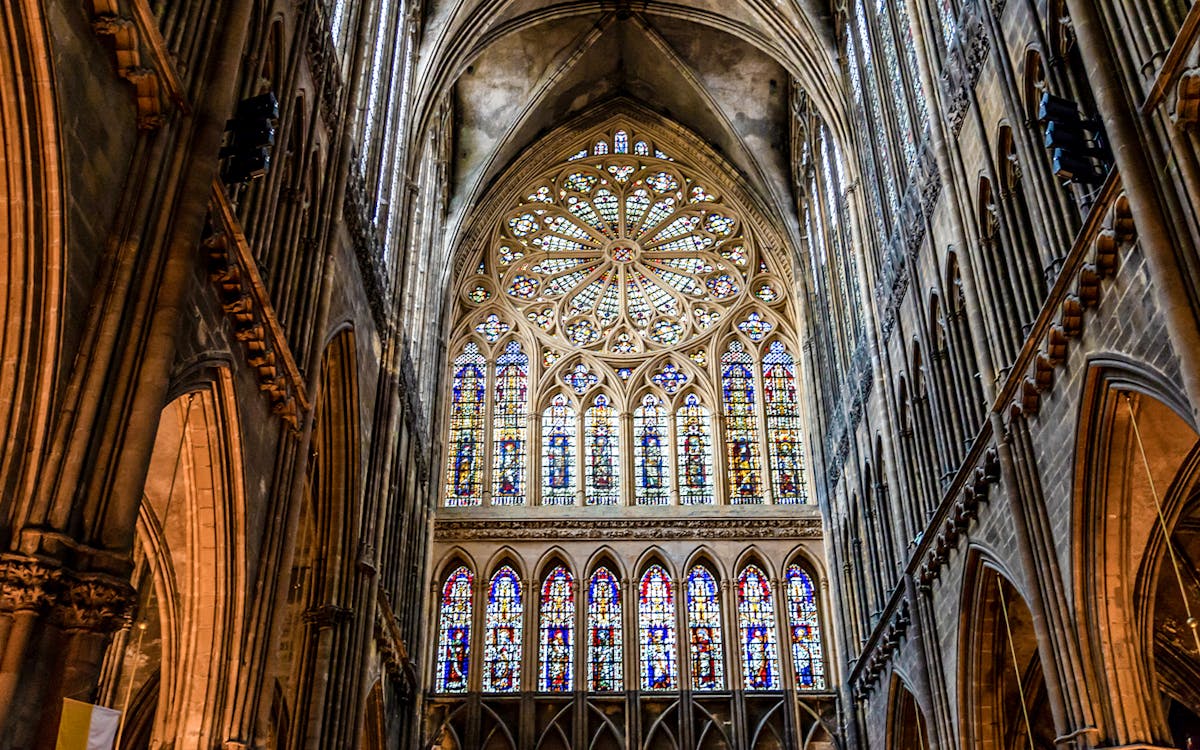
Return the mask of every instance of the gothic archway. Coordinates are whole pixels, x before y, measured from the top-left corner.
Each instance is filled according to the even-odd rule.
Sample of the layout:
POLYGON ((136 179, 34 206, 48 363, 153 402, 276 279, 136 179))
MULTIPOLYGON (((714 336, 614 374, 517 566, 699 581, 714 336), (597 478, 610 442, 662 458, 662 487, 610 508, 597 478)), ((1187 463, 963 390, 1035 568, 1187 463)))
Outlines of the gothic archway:
POLYGON ((181 748, 207 748, 223 740, 225 710, 237 684, 242 642, 240 630, 246 604, 244 547, 245 495, 242 480, 241 434, 235 405, 231 372, 215 367, 210 380, 174 399, 164 408, 151 459, 138 523, 134 581, 139 591, 139 614, 135 625, 117 634, 108 652, 101 687, 101 703, 120 708, 129 703, 131 732, 123 736, 122 747, 134 748, 161 743, 181 748))
POLYGON ((1165 378, 1136 363, 1114 360, 1094 361, 1081 407, 1077 453, 1075 536, 1076 589, 1088 638, 1083 639, 1102 694, 1112 697, 1101 714, 1104 736, 1115 743, 1147 742, 1183 748, 1189 736, 1200 742, 1199 693, 1200 659, 1196 640, 1186 624, 1187 612, 1200 613, 1200 593, 1196 571, 1200 553, 1200 499, 1197 495, 1197 480, 1200 475, 1200 436, 1185 415, 1191 413, 1165 378))
POLYGON ((0 520, 0 528, 13 530, 14 499, 28 496, 36 468, 27 459, 41 455, 54 393, 61 322, 63 276, 66 256, 59 127, 50 42, 43 3, 32 0, 15 0, 0 7, 0 259, 0 310, 4 311, 0 342, 0 430, 6 436, 5 448, 0 454, 0 520))

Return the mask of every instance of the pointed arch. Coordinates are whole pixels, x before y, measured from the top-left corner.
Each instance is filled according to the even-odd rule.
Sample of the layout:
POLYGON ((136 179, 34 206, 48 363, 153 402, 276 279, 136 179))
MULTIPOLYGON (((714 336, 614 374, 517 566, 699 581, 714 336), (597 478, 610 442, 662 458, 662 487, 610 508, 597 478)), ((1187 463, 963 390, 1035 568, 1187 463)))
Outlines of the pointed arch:
POLYGON ((522 676, 523 610, 524 594, 521 580, 516 570, 510 564, 501 564, 491 575, 486 592, 485 611, 482 690, 486 693, 515 693, 520 691, 522 676))
POLYGON ((657 562, 650 562, 638 579, 637 616, 639 635, 638 647, 639 659, 639 687, 646 691, 671 691, 679 689, 676 628, 676 603, 673 580, 665 568, 657 562))
MULTIPOLYGON (((1200 481, 1200 439, 1185 398, 1166 377, 1144 363, 1113 357, 1096 357, 1090 362, 1078 419, 1074 496, 1080 498, 1074 511, 1073 553, 1076 600, 1083 603, 1085 657, 1093 666, 1100 694, 1113 697, 1103 713, 1103 736, 1112 743, 1135 743, 1170 738, 1180 722, 1200 726, 1194 707, 1197 702, 1194 649, 1181 647, 1164 633, 1183 629, 1187 613, 1173 572, 1168 543, 1179 557, 1194 549, 1200 505, 1196 487, 1200 481), (1158 495, 1162 516, 1159 520, 1154 493, 1158 495)), ((1200 611, 1200 598, 1188 599, 1193 612, 1200 611)))
POLYGON ((0 306, 4 311, 0 338, 0 361, 7 363, 0 371, 0 430, 6 437, 4 450, 0 451, 0 516, 10 528, 23 523, 13 499, 32 494, 48 434, 55 382, 58 375, 67 247, 65 223, 63 159, 50 33, 43 3, 27 0, 16 0, 0 9, 0 120, 0 131, 6 135, 0 149, 0 195, 5 196, 0 206, 0 306))
POLYGON ((575 580, 569 569, 563 564, 557 564, 542 577, 538 612, 539 624, 538 690, 542 692, 569 693, 573 688, 574 671, 576 606, 575 601, 575 580))
POLYGON ((778 650, 774 592, 767 572, 755 562, 747 562, 741 569, 736 582, 736 600, 742 670, 742 686, 749 691, 782 689, 778 650))
POLYGON ((143 612, 141 616, 152 641, 160 638, 157 663, 144 664, 150 653, 128 639, 128 631, 115 639, 107 657, 110 677, 101 690, 114 697, 136 687, 144 731, 166 737, 191 736, 219 743, 222 713, 233 698, 231 687, 241 676, 237 667, 242 657, 240 642, 224 635, 237 629, 246 609, 245 536, 246 497, 243 476, 242 438, 232 374, 227 368, 218 366, 195 373, 196 381, 163 408, 137 522, 139 595, 143 612))
POLYGON ((605 555, 596 562, 588 579, 585 601, 586 611, 586 650, 587 654, 586 687, 587 691, 603 693, 622 691, 624 687, 623 666, 623 605, 620 579, 614 568, 610 568, 611 560, 605 555))
POLYGON ((723 690, 726 686, 722 608, 719 582, 706 558, 702 556, 689 565, 685 583, 685 601, 691 689, 700 692, 723 690))

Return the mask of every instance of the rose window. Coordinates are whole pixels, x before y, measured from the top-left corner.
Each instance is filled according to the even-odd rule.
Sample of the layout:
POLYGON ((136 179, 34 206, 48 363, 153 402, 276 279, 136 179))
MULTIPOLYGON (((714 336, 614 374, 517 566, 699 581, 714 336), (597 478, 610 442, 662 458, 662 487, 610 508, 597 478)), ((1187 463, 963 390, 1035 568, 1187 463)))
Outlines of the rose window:
POLYGON ((543 332, 574 346, 618 355, 676 346, 709 331, 743 297, 750 256, 737 214, 723 204, 719 195, 689 176, 660 152, 660 156, 615 153, 590 155, 537 182, 519 205, 500 221, 495 279, 500 292, 543 332))

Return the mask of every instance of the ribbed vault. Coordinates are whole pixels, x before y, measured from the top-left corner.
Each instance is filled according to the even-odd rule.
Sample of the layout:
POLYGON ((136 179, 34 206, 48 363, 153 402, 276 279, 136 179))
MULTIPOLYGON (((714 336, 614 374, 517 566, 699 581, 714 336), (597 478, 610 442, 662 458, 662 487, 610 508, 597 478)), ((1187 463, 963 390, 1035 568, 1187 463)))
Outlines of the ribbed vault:
POLYGON ((796 0, 790 3, 750 2, 573 2, 460 0, 433 3, 426 9, 428 24, 415 76, 414 136, 435 126, 446 102, 452 104, 451 161, 449 165, 447 251, 458 245, 466 216, 517 155, 547 133, 612 100, 630 100, 693 132, 730 162, 793 243, 799 238, 790 154, 791 122, 789 103, 793 87, 804 89, 837 132, 842 109, 833 32, 827 9, 820 0, 796 0))

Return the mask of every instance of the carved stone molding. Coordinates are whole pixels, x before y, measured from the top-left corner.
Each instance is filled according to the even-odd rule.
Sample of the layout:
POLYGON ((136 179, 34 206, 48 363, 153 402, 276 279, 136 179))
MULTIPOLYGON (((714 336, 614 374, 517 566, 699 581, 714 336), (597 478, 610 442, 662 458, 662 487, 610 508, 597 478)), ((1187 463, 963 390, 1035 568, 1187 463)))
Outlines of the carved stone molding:
POLYGON ((820 518, 792 519, 681 519, 663 520, 629 519, 575 520, 565 518, 540 520, 438 520, 435 525, 436 541, 507 540, 664 540, 717 539, 740 540, 780 539, 817 539, 823 534, 820 518))
POLYGON ((210 280, 216 289, 222 307, 229 319, 235 337, 243 343, 247 362, 257 377, 260 389, 270 401, 272 410, 294 430, 298 429, 300 411, 309 409, 305 384, 277 317, 248 245, 222 187, 214 183, 210 219, 211 233, 202 242, 202 250, 205 254, 210 280))
POLYGON ((53 614, 54 621, 62 628, 68 630, 79 630, 101 633, 110 633, 127 625, 132 619, 136 606, 137 592, 129 583, 109 576, 85 574, 69 582, 60 597, 53 614))
POLYGON ((349 621, 353 618, 353 610, 329 604, 310 607, 304 611, 302 616, 305 622, 319 629, 330 628, 349 621))
POLYGON ((140 130, 155 130, 163 126, 172 107, 188 112, 181 82, 172 55, 168 51, 157 21, 144 0, 91 0, 92 27, 96 35, 110 39, 117 73, 134 87, 137 111, 137 125, 140 130))
POLYGON ((9 613, 24 612, 40 612, 49 608, 54 601, 62 581, 62 569, 35 558, 7 556, 0 560, 0 611, 9 613))
POLYGON ((49 614, 51 621, 62 629, 109 633, 124 626, 131 620, 136 604, 136 592, 128 582, 112 576, 101 574, 74 573, 44 559, 17 555, 9 555, 0 560, 0 612, 17 613, 49 614))

